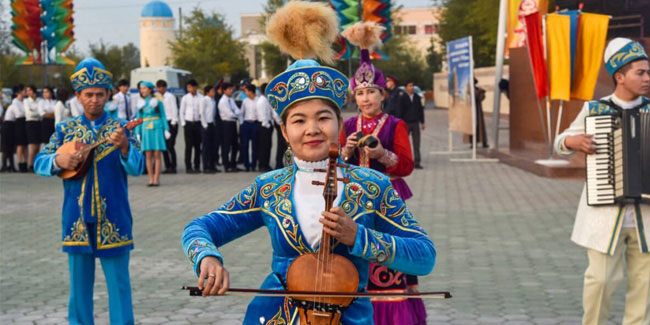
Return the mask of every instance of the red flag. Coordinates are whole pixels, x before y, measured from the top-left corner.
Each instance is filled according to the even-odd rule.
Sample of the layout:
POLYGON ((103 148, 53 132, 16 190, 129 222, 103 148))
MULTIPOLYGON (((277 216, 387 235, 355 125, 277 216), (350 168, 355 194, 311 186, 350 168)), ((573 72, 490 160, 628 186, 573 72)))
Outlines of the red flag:
POLYGON ((549 92, 548 81, 547 68, 545 60, 541 26, 541 23, 538 12, 536 12, 525 16, 528 49, 532 66, 538 99, 548 96, 549 92))

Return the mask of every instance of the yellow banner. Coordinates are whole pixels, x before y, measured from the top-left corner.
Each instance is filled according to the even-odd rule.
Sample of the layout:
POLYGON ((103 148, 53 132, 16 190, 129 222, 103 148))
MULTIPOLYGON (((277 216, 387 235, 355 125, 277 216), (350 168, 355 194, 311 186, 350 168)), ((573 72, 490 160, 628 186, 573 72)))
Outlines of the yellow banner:
POLYGON ((549 76, 550 90, 550 98, 553 100, 570 100, 571 79, 571 56, 570 33, 570 17, 566 15, 553 14, 549 14, 546 19, 547 47, 549 76))
POLYGON ((509 58, 509 48, 515 47, 521 47, 525 46, 526 38, 526 33, 524 21, 525 16, 535 12, 539 12, 541 18, 547 13, 548 5, 548 0, 504 0, 508 1, 507 16, 507 38, 506 43, 505 56, 509 58))
POLYGON ((603 57, 609 21, 609 16, 605 15, 586 13, 581 13, 579 21, 577 47, 576 52, 573 81, 573 88, 571 91, 571 98, 583 100, 592 100, 603 57))

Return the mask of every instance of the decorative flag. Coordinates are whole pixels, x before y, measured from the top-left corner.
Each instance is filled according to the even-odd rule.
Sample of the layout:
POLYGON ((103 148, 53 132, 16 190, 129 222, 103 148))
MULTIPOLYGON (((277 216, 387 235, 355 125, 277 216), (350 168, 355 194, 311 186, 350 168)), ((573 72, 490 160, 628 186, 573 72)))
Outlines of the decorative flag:
MULTIPOLYGON (((358 0, 330 0, 330 4, 334 9, 338 17, 341 30, 359 21, 360 21, 359 12, 359 4, 358 0)), ((336 42, 341 46, 341 50, 336 55, 334 60, 345 59, 349 59, 352 55, 352 47, 344 38, 339 35, 336 42)))
POLYGON ((579 17, 580 13, 578 10, 567 10, 558 13, 561 15, 565 15, 570 17, 570 31, 571 53, 571 77, 573 80, 574 73, 575 59, 577 42, 579 17))
POLYGON ((504 0, 508 1, 507 18, 507 36, 505 54, 505 58, 509 57, 509 48, 516 48, 526 46, 526 34, 525 21, 524 17, 534 12, 539 12, 540 16, 547 14, 548 0, 504 0))
POLYGON ((609 16, 605 15, 586 13, 581 13, 579 21, 578 36, 575 60, 575 67, 572 85, 571 98, 583 100, 592 100, 593 94, 599 73, 604 51, 609 21, 609 16))
POLYGON ((547 69, 545 60, 541 26, 539 13, 536 12, 525 16, 525 21, 527 41, 528 49, 530 58, 535 81, 535 85, 538 98, 542 98, 548 96, 549 91, 548 88, 548 82, 547 69))
POLYGON ((549 75, 550 85, 550 99, 563 100, 567 101, 570 100, 571 79, 571 53, 570 26, 571 20, 569 16, 556 14, 548 14, 546 20, 546 30, 547 38, 549 75))

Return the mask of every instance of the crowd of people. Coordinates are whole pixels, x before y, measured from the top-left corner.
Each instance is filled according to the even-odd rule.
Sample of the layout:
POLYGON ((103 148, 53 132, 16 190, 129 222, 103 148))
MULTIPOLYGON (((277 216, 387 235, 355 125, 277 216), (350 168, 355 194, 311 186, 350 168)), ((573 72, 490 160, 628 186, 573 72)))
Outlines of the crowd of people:
MULTIPOLYGON (((196 80, 189 80, 185 85, 186 93, 180 100, 167 90, 167 82, 161 79, 155 82, 142 81, 137 84, 137 93, 129 91, 130 81, 122 78, 112 89, 104 109, 109 116, 126 120, 143 119, 143 124, 135 129, 146 156, 149 186, 160 186, 160 174, 174 174, 178 172, 175 146, 180 126, 182 127, 185 143, 185 172, 212 174, 220 172, 258 171, 265 172, 283 167, 283 158, 288 145, 281 133, 281 118, 273 109, 265 95, 266 83, 257 86, 246 79, 236 84, 221 80, 200 90, 196 80), (275 162, 270 162, 274 130, 276 134, 275 162)), ((13 99, 2 116, 2 172, 32 172, 35 154, 50 140, 55 124, 83 113, 83 109, 76 96, 71 96, 66 89, 43 88, 40 98, 34 85, 13 87, 13 99), (13 163, 16 156, 19 163, 13 163)), ((408 133, 412 138, 416 169, 422 168, 420 161, 420 129, 424 129, 424 110, 420 96, 414 92, 414 83, 408 80, 401 89, 395 77, 387 75, 384 96, 383 110, 389 114, 406 121, 408 133)))

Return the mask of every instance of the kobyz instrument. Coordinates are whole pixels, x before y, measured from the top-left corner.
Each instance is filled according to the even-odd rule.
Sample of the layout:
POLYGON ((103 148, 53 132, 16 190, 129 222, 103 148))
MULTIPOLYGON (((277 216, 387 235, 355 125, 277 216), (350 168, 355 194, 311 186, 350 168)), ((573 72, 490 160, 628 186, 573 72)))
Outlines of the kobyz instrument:
MULTIPOLYGON (((75 170, 63 170, 57 175, 63 179, 77 179, 83 177, 88 170, 93 159, 93 153, 94 149, 103 144, 109 142, 109 138, 98 140, 90 144, 74 141, 67 142, 57 149, 56 154, 76 154, 82 161, 75 170)), ((138 125, 142 123, 142 118, 136 119, 126 124, 124 128, 128 130, 131 130, 138 125)))
MULTIPOLYGON (((320 248, 316 253, 304 254, 296 258, 290 265, 287 272, 287 286, 289 291, 335 292, 357 293, 359 282, 358 271, 353 263, 343 256, 332 253, 332 237, 323 230, 320 248)), ((339 324, 342 315, 346 308, 353 302, 354 298, 350 297, 325 297, 317 295, 312 297, 290 297, 291 303, 298 307, 301 325, 339 324)), ((337 144, 332 144, 329 153, 329 162, 325 182, 314 182, 315 185, 324 185, 325 210, 329 212, 337 195, 337 180, 348 181, 337 178, 337 169, 338 148, 337 144)))
POLYGON ((596 144, 596 154, 586 155, 586 172, 587 204, 594 206, 639 201, 650 197, 650 113, 642 112, 638 109, 626 109, 619 111, 619 116, 608 115, 596 116, 589 116, 585 118, 586 134, 593 134, 593 139, 596 144))

